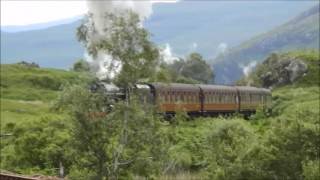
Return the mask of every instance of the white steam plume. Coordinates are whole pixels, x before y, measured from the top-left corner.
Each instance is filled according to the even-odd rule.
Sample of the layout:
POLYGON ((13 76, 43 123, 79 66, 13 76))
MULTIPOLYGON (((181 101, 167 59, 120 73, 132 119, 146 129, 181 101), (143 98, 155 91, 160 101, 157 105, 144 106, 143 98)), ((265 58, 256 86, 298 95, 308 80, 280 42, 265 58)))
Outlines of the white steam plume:
POLYGON ((99 34, 102 35, 104 34, 104 29, 109 26, 108 25, 105 17, 106 13, 120 14, 120 13, 124 11, 131 10, 139 15, 141 21, 148 17, 152 14, 152 2, 147 0, 142 1, 124 0, 120 0, 112 1, 108 0, 104 1, 100 0, 100 1, 87 0, 88 12, 90 14, 92 14, 94 23, 94 25, 99 34))
POLYGON ((225 54, 227 52, 228 48, 228 44, 223 42, 219 44, 217 48, 217 52, 218 56, 220 54, 225 54))
MULTIPOLYGON (((142 22, 152 14, 152 2, 150 1, 117 0, 113 1, 108 0, 104 1, 101 0, 97 1, 91 0, 87 0, 88 12, 92 19, 92 29, 88 33, 89 40, 88 45, 98 43, 103 40, 109 39, 108 38, 110 23, 108 19, 105 18, 107 14, 121 15, 127 11, 130 10, 137 14, 139 16, 142 27, 142 22)), ((113 57, 102 50, 98 50, 97 55, 93 57, 93 56, 86 55, 86 59, 90 64, 92 69, 96 74, 99 79, 113 79, 120 71, 122 67, 121 63, 113 58, 113 57)))
POLYGON ((240 65, 240 67, 241 67, 243 72, 246 77, 248 77, 248 76, 252 71, 257 64, 257 61, 253 61, 251 62, 245 66, 246 65, 240 65))
MULTIPOLYGON (((142 27, 142 22, 152 14, 152 4, 157 3, 175 3, 179 0, 114 0, 116 1, 108 0, 87 0, 88 13, 92 18, 92 25, 94 26, 88 33, 89 40, 88 45, 98 43, 103 40, 109 39, 108 38, 110 23, 106 18, 106 14, 122 15, 129 10, 133 11, 135 13, 139 16, 142 27)), ((120 71, 122 67, 121 63, 113 58, 113 57, 102 50, 98 50, 97 55, 93 57, 88 55, 86 57, 87 61, 91 64, 93 70, 96 74, 99 79, 113 79, 120 71)), ((169 61, 173 61, 174 57, 173 57, 169 46, 168 45, 164 51, 164 57, 169 61)))
POLYGON ((171 47, 170 44, 167 43, 165 46, 165 48, 160 51, 160 56, 161 54, 162 58, 166 63, 171 64, 175 61, 180 59, 179 58, 174 56, 172 53, 171 47))

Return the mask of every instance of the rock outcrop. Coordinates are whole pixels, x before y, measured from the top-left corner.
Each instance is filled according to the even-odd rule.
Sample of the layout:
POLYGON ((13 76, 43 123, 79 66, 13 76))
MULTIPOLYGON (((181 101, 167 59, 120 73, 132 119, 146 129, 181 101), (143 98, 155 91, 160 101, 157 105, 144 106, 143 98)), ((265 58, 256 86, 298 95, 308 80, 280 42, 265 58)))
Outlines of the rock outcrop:
POLYGON ((277 54, 273 54, 263 62, 262 65, 260 72, 258 75, 261 81, 261 85, 264 87, 270 87, 282 85, 291 84, 304 75, 308 71, 308 67, 306 63, 302 60, 298 58, 287 56, 283 56, 279 57, 277 54))

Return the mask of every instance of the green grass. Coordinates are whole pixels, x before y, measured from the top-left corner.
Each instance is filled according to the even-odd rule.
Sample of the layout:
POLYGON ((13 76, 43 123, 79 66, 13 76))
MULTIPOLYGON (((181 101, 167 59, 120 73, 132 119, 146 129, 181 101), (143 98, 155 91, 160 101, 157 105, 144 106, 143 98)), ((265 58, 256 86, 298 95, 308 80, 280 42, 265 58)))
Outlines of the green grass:
POLYGON ((25 122, 27 121, 31 122, 40 118, 49 116, 53 118, 58 118, 66 115, 64 114, 58 114, 50 110, 50 103, 39 101, 29 101, 19 100, 1 99, 1 124, 5 126, 6 124, 11 123, 16 123, 25 122))
MULTIPOLYGON (((319 96, 320 90, 317 84, 316 69, 312 69, 310 74, 305 76, 296 83, 292 85, 275 88, 272 92, 273 98, 273 112, 271 116, 267 117, 254 117, 247 121, 235 116, 227 118, 222 117, 214 118, 199 118, 192 120, 185 119, 182 114, 177 119, 176 123, 161 127, 165 134, 169 135, 169 140, 173 145, 169 147, 169 158, 175 164, 172 170, 158 178, 161 179, 205 179, 205 173, 208 163, 208 155, 205 151, 208 134, 214 132, 223 133, 225 129, 228 133, 237 132, 239 131, 228 131, 230 122, 253 130, 257 137, 263 139, 273 127, 276 124, 284 120, 289 121, 293 121, 298 117, 316 127, 315 123, 309 123, 318 121, 319 117, 319 96)), ((1 130, 10 124, 21 126, 31 123, 40 122, 42 118, 51 122, 55 120, 61 122, 68 117, 66 114, 59 114, 50 110, 51 105, 59 94, 61 85, 74 81, 79 82, 88 79, 82 74, 62 70, 46 69, 28 68, 17 65, 1 65, 1 130), (47 80, 51 84, 46 84, 47 80)), ((314 61, 316 54, 300 54, 296 52, 296 56, 305 56, 306 62, 311 63, 320 61, 314 61)), ((7 149, 8 153, 12 153, 7 149)))
POLYGON ((75 72, 55 69, 39 68, 33 68, 27 67, 23 65, 13 64, 1 64, 1 98, 9 99, 26 100, 34 100, 49 101, 57 97, 57 91, 61 90, 62 86, 68 83, 79 83, 83 81, 88 80, 88 76, 86 74, 75 72))
POLYGON ((278 114, 279 115, 286 116, 291 115, 298 111, 309 111, 314 114, 319 114, 319 87, 316 86, 304 87, 287 86, 275 90, 274 92, 273 90, 273 102, 274 106, 273 109, 274 113, 278 114))
POLYGON ((67 115, 63 114, 58 114, 50 110, 51 104, 55 101, 64 85, 71 83, 79 83, 90 80, 87 74, 64 70, 41 68, 34 68, 16 64, 1 64, 1 85, 0 83, 1 91, 1 130, 5 127, 7 123, 19 123, 21 122, 37 120, 44 117, 58 118, 67 115))

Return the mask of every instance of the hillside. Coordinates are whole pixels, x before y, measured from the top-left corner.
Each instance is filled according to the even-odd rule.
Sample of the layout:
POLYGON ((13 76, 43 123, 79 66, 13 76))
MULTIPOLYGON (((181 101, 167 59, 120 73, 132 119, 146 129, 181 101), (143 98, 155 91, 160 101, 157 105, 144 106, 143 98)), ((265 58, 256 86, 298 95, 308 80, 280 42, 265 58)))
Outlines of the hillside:
POLYGON ((214 68, 217 75, 216 80, 217 83, 232 83, 244 75, 245 68, 249 68, 250 66, 263 61, 267 55, 273 52, 283 52, 298 49, 319 49, 319 5, 318 5, 304 12, 295 18, 284 24, 272 30, 251 39, 233 48, 225 54, 218 57, 214 60, 214 68))
MULTIPOLYGON (((157 179, 261 179, 279 179, 285 177, 289 179, 299 178, 316 179, 320 178, 319 169, 319 108, 319 79, 316 75, 319 70, 319 66, 314 66, 304 77, 292 84, 274 88, 272 92, 273 102, 272 114, 265 114, 260 110, 247 121, 237 115, 229 117, 203 118, 188 119, 182 114, 178 114, 171 125, 162 121, 159 125, 161 129, 160 135, 161 139, 155 143, 156 158, 161 157, 156 167, 161 168, 160 164, 165 164, 166 171, 161 174, 151 174, 157 179), (166 144, 157 145, 163 142, 166 144)), ((94 169, 85 169, 84 173, 72 164, 77 151, 73 146, 74 140, 73 133, 79 131, 72 126, 74 120, 63 112, 50 111, 51 104, 60 92, 58 87, 65 82, 84 81, 85 77, 78 73, 54 69, 36 68, 30 68, 19 65, 1 65, 1 112, 1 126, 2 134, 12 135, 3 138, 1 144, 1 168, 14 172, 28 174, 44 174, 57 176, 59 165, 62 160, 68 178, 75 179, 86 177, 89 171, 94 173, 94 169)), ((307 63, 320 63, 317 55, 313 53, 300 51, 288 54, 293 57, 297 56, 307 63)), ((95 121, 94 132, 90 140, 96 138, 100 141, 101 135, 97 133, 100 121, 95 121)), ((132 164, 139 168, 146 167, 142 164, 132 164)), ((109 126, 102 126, 104 134, 109 126)), ((146 174, 152 171, 143 169, 146 174)), ((132 177, 124 173, 123 177, 132 177)), ((138 110, 138 115, 145 115, 138 110)), ((85 134, 89 133, 90 129, 86 129, 85 134)), ((137 132, 145 132, 138 128, 137 132)), ((90 154, 89 160, 95 155, 90 154)), ((132 173, 138 172, 133 168, 132 173)), ((81 94, 74 94, 74 96, 81 96, 81 94)), ((129 172, 130 168, 124 167, 129 172)), ((143 119, 151 117, 140 117, 143 119)), ((154 163, 148 160, 147 163, 154 163)), ((132 113, 130 117, 135 117, 132 113)))
MULTIPOLYGON (((205 58, 213 58, 220 50, 218 45, 225 44, 230 47, 237 45, 245 40, 281 24, 285 22, 297 14, 314 5, 317 2, 289 2, 285 1, 277 2, 247 2, 243 1, 239 2, 231 1, 230 2, 210 1, 193 2, 189 1, 183 1, 178 3, 168 4, 155 4, 153 8, 153 14, 145 23, 145 27, 151 32, 153 41, 160 46, 169 43, 173 52, 178 55, 183 56, 193 51, 197 51, 204 55, 205 58), (283 11, 283 6, 287 7, 288 11, 283 11)), ((32 30, 34 27, 19 28, 22 30, 30 28, 30 31, 19 32, 13 33, 1 32, 1 63, 14 63, 22 60, 27 61, 33 61, 39 64, 43 67, 48 67, 68 69, 77 59, 83 57, 84 51, 75 36, 75 29, 81 22, 77 21, 72 23, 49 27, 44 29, 32 30)), ((15 30, 20 29, 15 26, 15 30)))
POLYGON ((51 104, 58 96, 64 85, 78 83, 89 80, 87 75, 80 73, 56 69, 38 68, 33 68, 22 65, 14 64, 3 64, 0 66, 1 70, 1 82, 0 86, 1 90, 1 129, 9 122, 21 122, 40 119, 44 117, 59 117, 61 116, 50 111, 51 104))
POLYGON ((319 51, 290 51, 292 52, 276 54, 274 53, 269 56, 261 63, 256 66, 253 71, 239 80, 237 84, 243 85, 247 85, 259 87, 270 88, 280 87, 286 85, 314 86, 318 85, 320 76, 319 75, 319 66, 320 56, 319 51))
POLYGON ((66 69, 70 68, 75 61, 80 58, 84 56, 84 49, 82 48, 77 40, 75 30, 80 25, 80 21, 77 21, 70 24, 51 27, 46 29, 29 31, 15 33, 11 33, 1 32, 1 63, 7 64, 14 63, 24 60, 25 61, 32 61, 37 63, 44 67, 61 68, 66 69))

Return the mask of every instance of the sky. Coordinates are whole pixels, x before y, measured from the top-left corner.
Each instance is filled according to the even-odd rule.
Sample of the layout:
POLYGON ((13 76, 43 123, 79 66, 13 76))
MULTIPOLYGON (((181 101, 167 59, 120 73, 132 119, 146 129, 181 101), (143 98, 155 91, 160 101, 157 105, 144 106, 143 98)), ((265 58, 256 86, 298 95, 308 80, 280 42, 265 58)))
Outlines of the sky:
MULTIPOLYGON (((64 19, 72 18, 81 15, 85 14, 87 12, 86 1, 84 0, 59 0, 55 1, 35 0, 37 1, 27 0, 20 1, 18 0, 1 0, 1 26, 20 25, 28 25, 33 24, 42 23, 64 19)), ((166 3, 171 2, 175 2, 178 0, 152 0, 153 3, 166 2, 166 3)))

